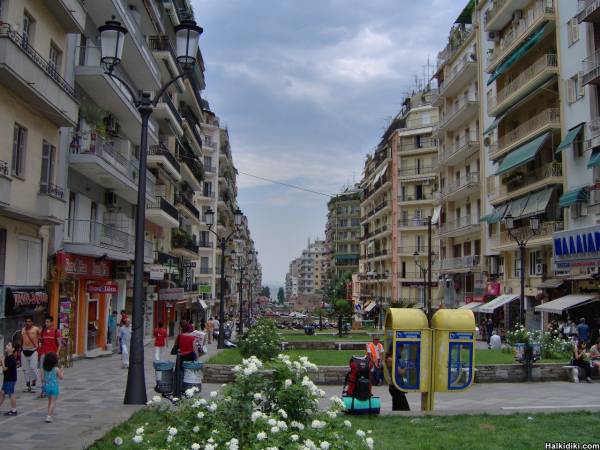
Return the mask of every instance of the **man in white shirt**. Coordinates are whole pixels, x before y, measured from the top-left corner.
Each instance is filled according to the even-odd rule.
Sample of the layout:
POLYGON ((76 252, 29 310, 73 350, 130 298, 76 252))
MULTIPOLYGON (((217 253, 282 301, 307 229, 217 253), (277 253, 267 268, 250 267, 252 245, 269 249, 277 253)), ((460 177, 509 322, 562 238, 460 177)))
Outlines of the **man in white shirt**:
POLYGON ((497 350, 501 349, 502 344, 501 343, 501 338, 497 333, 496 331, 493 331, 492 335, 490 339, 490 348, 493 349, 497 350))
POLYGON ((119 339, 121 344, 122 356, 122 368, 129 368, 129 350, 131 338, 132 331, 129 319, 124 319, 123 323, 119 329, 119 339))

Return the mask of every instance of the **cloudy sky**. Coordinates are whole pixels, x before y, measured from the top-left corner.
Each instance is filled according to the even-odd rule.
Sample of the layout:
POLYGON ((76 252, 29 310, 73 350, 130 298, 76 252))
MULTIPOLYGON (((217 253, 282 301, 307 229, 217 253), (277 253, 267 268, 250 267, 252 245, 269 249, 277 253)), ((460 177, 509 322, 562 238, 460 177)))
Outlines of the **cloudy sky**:
MULTIPOLYGON (((335 193, 360 178, 365 155, 374 148, 388 120, 397 113, 403 94, 413 89, 416 77, 424 78, 428 60, 433 65, 438 52, 445 44, 449 27, 468 1, 458 0, 193 0, 195 15, 204 29, 201 46, 206 65, 207 88, 203 95, 229 130, 235 164, 239 171, 303 187, 324 193, 335 193)), ((328 198, 260 180, 240 173, 238 180, 240 206, 249 218, 252 234, 258 249, 265 284, 282 285, 290 261, 301 252, 309 238, 323 237, 328 198)))

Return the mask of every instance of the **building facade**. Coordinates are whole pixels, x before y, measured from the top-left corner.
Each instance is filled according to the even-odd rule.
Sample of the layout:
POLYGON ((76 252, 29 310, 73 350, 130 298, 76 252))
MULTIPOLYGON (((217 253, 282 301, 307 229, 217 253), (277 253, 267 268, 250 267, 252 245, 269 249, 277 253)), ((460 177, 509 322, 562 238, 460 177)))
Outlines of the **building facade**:
POLYGON ((360 237, 361 233, 360 216, 360 207, 361 191, 357 188, 349 188, 343 192, 332 197, 328 203, 328 213, 325 233, 326 237, 326 244, 330 251, 330 263, 331 272, 337 276, 350 275, 358 271, 358 264, 360 253, 360 237))

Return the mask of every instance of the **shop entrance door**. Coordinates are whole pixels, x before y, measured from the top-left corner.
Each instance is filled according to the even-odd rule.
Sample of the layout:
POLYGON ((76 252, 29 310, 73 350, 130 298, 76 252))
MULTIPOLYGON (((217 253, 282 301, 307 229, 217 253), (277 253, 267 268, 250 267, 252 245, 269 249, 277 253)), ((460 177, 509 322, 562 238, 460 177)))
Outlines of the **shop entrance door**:
POLYGON ((98 345, 97 342, 99 332, 98 325, 99 322, 98 299, 92 297, 88 302, 87 342, 87 351, 89 351, 97 348, 98 345))

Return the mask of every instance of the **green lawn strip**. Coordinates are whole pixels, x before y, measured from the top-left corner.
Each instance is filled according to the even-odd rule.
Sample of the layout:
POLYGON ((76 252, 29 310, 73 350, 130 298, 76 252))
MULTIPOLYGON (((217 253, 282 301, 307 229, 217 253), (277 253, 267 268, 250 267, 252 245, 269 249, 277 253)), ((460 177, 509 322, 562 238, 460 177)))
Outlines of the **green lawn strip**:
POLYGON ((371 430, 376 449, 476 449, 544 449, 544 442, 600 442, 600 418, 597 413, 577 412, 573 413, 538 414, 492 415, 411 417, 395 416, 364 416, 352 418, 353 429, 371 430))
POLYGON ((117 426, 111 430, 89 448, 89 450, 120 449, 139 449, 144 447, 134 443, 132 441, 136 429, 142 426, 145 428, 145 434, 150 434, 154 431, 163 431, 165 426, 163 418, 154 410, 145 408, 135 412, 129 420, 117 426), (114 445, 114 439, 120 436, 123 440, 123 445, 118 447, 114 445))
MULTIPOLYGON (((307 349, 305 350, 287 350, 284 352, 292 357, 307 356, 312 363, 319 365, 333 365, 346 366, 351 356, 364 354, 361 350, 323 350, 307 349)), ((477 350, 475 356, 476 365, 499 364, 516 364, 513 354, 497 350, 477 350)), ((226 349, 210 358, 206 363, 213 364, 240 364, 242 357, 238 349, 226 349)), ((539 363, 567 363, 568 357, 557 359, 543 359, 539 363)))
POLYGON ((311 341, 317 342, 322 341, 333 342, 368 342, 372 341, 372 337, 367 334, 350 334, 341 336, 341 337, 336 334, 318 334, 318 331, 317 334, 312 336, 308 335, 291 333, 286 333, 281 335, 282 340, 286 342, 311 341))

